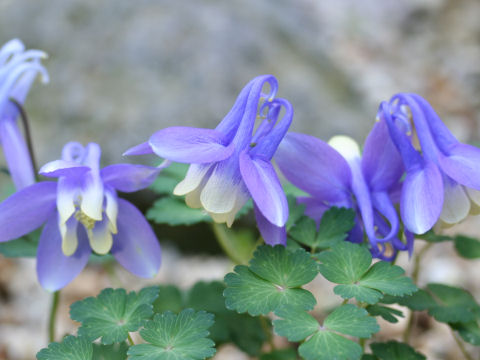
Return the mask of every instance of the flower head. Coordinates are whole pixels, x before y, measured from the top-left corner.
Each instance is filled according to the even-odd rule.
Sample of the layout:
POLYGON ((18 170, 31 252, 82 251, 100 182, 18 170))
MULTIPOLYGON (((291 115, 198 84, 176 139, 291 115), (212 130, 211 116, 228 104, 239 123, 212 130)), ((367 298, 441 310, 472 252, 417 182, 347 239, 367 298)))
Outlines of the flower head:
POLYGON ((40 173, 48 177, 58 178, 58 182, 45 181, 27 187, 7 198, 0 206, 0 241, 8 241, 19 237, 46 223, 40 238, 37 253, 37 272, 40 283, 46 289, 54 291, 67 285, 85 266, 92 250, 99 254, 111 253, 121 265, 139 277, 151 277, 157 272, 160 265, 160 247, 157 239, 143 215, 130 203, 117 197, 116 189, 123 192, 132 192, 149 186, 158 174, 161 169, 138 165, 122 164, 111 165, 101 169, 99 164, 101 152, 99 145, 91 143, 84 147, 78 143, 72 142, 65 145, 62 152, 62 159, 48 163, 41 168, 40 173))
POLYGON ((225 223, 229 226, 233 223, 236 214, 249 198, 253 198, 258 226, 266 242, 270 244, 285 244, 286 238, 284 226, 288 217, 288 205, 280 183, 273 167, 270 162, 280 142, 289 128, 293 115, 293 109, 288 101, 275 97, 277 89, 277 81, 272 75, 263 75, 255 78, 244 87, 231 110, 215 129, 204 129, 184 127, 172 127, 161 130, 151 136, 148 142, 135 147, 126 152, 127 155, 154 153, 167 160, 191 164, 184 180, 177 185, 174 191, 175 195, 186 195, 186 203, 192 207, 205 209, 217 223, 225 223), (270 86, 270 94, 262 94, 262 89, 267 82, 270 86), (257 118, 262 120, 254 132, 257 118), (281 109, 286 109, 284 114, 279 120, 281 109))
POLYGON ((432 228, 439 219, 441 224, 452 225, 462 220, 470 213, 478 213, 480 204, 480 149, 470 145, 460 143, 451 133, 425 99, 415 94, 400 93, 394 96, 387 102, 382 102, 379 111, 379 118, 384 120, 387 124, 390 136, 399 152, 406 170, 406 174, 402 189, 400 207, 402 219, 408 229, 414 233, 421 234, 432 228))
POLYGON ((353 208, 357 212, 356 225, 349 235, 348 241, 362 242, 365 232, 369 241, 372 255, 387 260, 392 259, 398 250, 412 250, 412 234, 406 233, 407 243, 402 242, 398 237, 400 226, 399 221, 394 205, 402 174, 403 168, 399 154, 389 137, 385 122, 378 122, 367 138, 362 157, 359 147, 353 139, 345 136, 334 136, 328 144, 312 136, 294 133, 288 134, 280 145, 275 158, 280 170, 291 183, 308 193, 309 197, 299 198, 299 202, 306 204, 306 214, 318 222, 326 210, 332 206, 353 208), (391 250, 390 256, 386 250, 391 250))
POLYGON ((17 189, 33 184, 35 180, 34 172, 31 158, 25 141, 17 125, 16 121, 19 114, 18 105, 23 105, 31 85, 38 74, 41 73, 43 82, 48 82, 48 75, 44 67, 40 63, 40 59, 47 57, 44 52, 37 50, 29 50, 25 51, 25 47, 21 41, 15 39, 6 43, 0 50, 0 140, 13 181, 17 189))

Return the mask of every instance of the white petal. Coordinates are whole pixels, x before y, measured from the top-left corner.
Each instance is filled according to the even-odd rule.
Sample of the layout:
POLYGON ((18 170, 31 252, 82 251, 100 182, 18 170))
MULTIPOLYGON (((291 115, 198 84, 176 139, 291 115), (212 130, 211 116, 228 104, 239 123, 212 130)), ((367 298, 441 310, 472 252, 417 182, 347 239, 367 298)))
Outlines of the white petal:
POLYGON ((328 142, 328 144, 341 154, 347 161, 360 158, 361 156, 360 150, 358 144, 351 138, 347 136, 333 136, 328 142))
POLYGON ((107 254, 110 250, 112 246, 113 242, 112 235, 109 228, 109 222, 107 218, 105 220, 97 222, 92 230, 87 230, 89 240, 91 248, 98 254, 107 254))
POLYGON ((198 188, 211 166, 212 165, 192 164, 189 168, 185 177, 180 183, 178 183, 173 192, 176 195, 184 195, 193 191, 198 188))
POLYGON ((82 192, 81 207, 81 211, 89 217, 94 220, 98 221, 102 220, 103 202, 104 195, 104 191, 103 184, 99 175, 91 171, 85 175, 85 181, 84 186, 82 192))
POLYGON ((462 186, 448 177, 444 177, 444 201, 442 211, 440 215, 440 220, 447 224, 454 224, 459 222, 469 215, 470 207, 470 200, 464 190, 463 186, 462 186))
MULTIPOLYGON (((243 191, 239 190, 236 195, 234 208, 230 212, 221 214, 209 213, 213 220, 218 223, 226 223, 227 227, 231 227, 239 210, 243 207, 249 198, 247 194, 243 191)), ((238 189, 242 189, 239 186, 238 189)))
POLYGON ((118 233, 117 226, 118 204, 116 192, 114 190, 106 189, 105 192, 106 203, 105 210, 106 215, 109 221, 109 230, 114 234, 118 233))
POLYGON ((200 200, 201 191, 203 190, 203 186, 200 186, 195 189, 187 194, 185 198, 186 205, 192 208, 202 208, 202 204, 200 200))
POLYGON ((217 165, 210 176, 201 193, 200 200, 205 210, 211 213, 222 214, 230 212, 235 207, 237 187, 243 185, 241 178, 235 179, 225 167, 217 165))
POLYGON ((471 205, 470 214, 475 215, 476 215, 480 214, 480 191, 471 188, 465 187, 463 187, 471 201, 471 205))
POLYGON ((57 199, 56 198, 57 209, 59 213, 60 220, 60 224, 65 224, 70 217, 74 214, 75 210, 75 200, 79 194, 80 190, 77 183, 71 181, 65 178, 61 177, 58 182, 57 199))
POLYGON ((62 239, 62 251, 65 256, 70 256, 74 254, 78 246, 77 229, 78 222, 75 217, 71 217, 66 223, 60 222, 59 225, 60 232, 62 239))

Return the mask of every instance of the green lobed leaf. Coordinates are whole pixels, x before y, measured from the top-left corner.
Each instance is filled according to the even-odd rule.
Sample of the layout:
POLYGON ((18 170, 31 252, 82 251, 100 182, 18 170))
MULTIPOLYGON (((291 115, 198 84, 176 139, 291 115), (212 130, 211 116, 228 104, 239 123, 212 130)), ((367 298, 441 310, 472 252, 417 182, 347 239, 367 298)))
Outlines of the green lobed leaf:
POLYGON ((319 265, 319 269, 322 275, 329 281, 339 284, 352 284, 359 280, 366 272, 371 264, 372 258, 370 253, 367 248, 359 245, 348 242, 343 242, 334 246, 332 250, 323 252, 318 255, 318 259, 323 263, 319 265))
POLYGON ((388 307, 377 305, 370 305, 366 307, 366 309, 371 316, 380 316, 385 320, 392 323, 397 323, 398 321, 397 317, 395 316, 402 317, 403 317, 403 313, 401 311, 388 307))
POLYGON ((111 345, 105 345, 93 344, 93 360, 127 360, 127 355, 128 345, 124 342, 111 345))
POLYGON ((317 226, 314 220, 306 216, 302 216, 298 221, 291 229, 289 232, 289 234, 293 239, 302 244, 306 245, 310 247, 314 247, 316 241, 317 233, 317 226))
POLYGON ((295 240, 313 249, 324 249, 329 248, 342 241, 347 237, 348 233, 354 225, 355 212, 351 209, 332 207, 323 214, 318 231, 316 223, 314 220, 306 216, 301 217, 291 229, 289 235, 295 240))
POLYGON ((316 302, 311 293, 299 287, 311 281, 318 272, 316 262, 302 248, 292 252, 279 245, 273 247, 265 245, 258 248, 250 262, 250 268, 241 264, 234 268, 235 273, 230 273, 225 276, 227 287, 224 293, 227 308, 241 313, 246 312, 254 316, 271 312, 282 306, 297 306, 304 309, 312 309, 316 302))
POLYGON ((449 323, 458 323, 456 322, 467 323, 473 321, 480 315, 480 307, 470 293, 462 289, 441 284, 436 284, 432 283, 427 285, 427 289, 433 296, 436 303, 428 308, 429 314, 434 317, 437 321, 449 323))
POLYGON ((159 295, 153 303, 153 311, 156 313, 161 313, 165 311, 171 311, 175 313, 179 313, 183 308, 183 299, 181 291, 177 287, 173 285, 158 285, 159 291, 159 295))
POLYGON ((11 241, 0 243, 0 254, 8 258, 23 257, 35 257, 37 251, 38 241, 40 234, 40 230, 36 230, 36 231, 17 239, 11 241))
POLYGON ((146 214, 146 218, 158 224, 167 224, 172 226, 183 225, 190 225, 202 222, 211 222, 212 220, 210 216, 206 212, 201 209, 194 209, 187 206, 183 198, 165 197, 156 201, 146 214))
POLYGON ((43 349, 37 353, 36 358, 39 360, 92 360, 93 352, 93 344, 87 339, 82 337, 66 336, 61 343, 54 342, 49 344, 47 348, 43 349))
POLYGON ((154 191, 159 194, 172 194, 175 187, 185 176, 188 169, 188 165, 180 163, 172 163, 168 168, 163 169, 161 173, 150 187, 154 191))
POLYGON ((428 242, 435 243, 448 241, 452 241, 453 239, 452 237, 445 235, 435 234, 433 230, 431 230, 423 234, 419 235, 415 235, 416 238, 424 240, 428 242))
POLYGON ((225 284, 217 281, 207 283, 203 282, 196 283, 190 290, 187 295, 186 306, 198 310, 203 310, 215 314, 215 322, 210 329, 210 337, 216 344, 230 342, 234 343, 238 348, 250 355, 255 356, 259 354, 263 344, 266 340, 266 336, 259 318, 252 317, 247 314, 239 314, 233 311, 226 309, 223 294, 225 288, 225 284))
POLYGON ((259 360, 296 360, 297 358, 297 353, 295 349, 291 348, 287 348, 287 349, 276 350, 269 353, 266 353, 261 355, 259 360))
POLYGON ((393 265, 387 262, 381 261, 374 264, 362 278, 357 282, 362 286, 376 289, 388 295, 401 296, 414 293, 418 290, 411 278, 403 276, 405 271, 401 267, 393 265))
POLYGON ((399 267, 383 261, 376 263, 369 269, 372 259, 370 252, 364 247, 357 244, 347 242, 343 242, 336 245, 329 251, 325 251, 319 254, 318 258, 322 263, 319 267, 321 274, 330 281, 341 285, 334 287, 334 292, 346 299, 355 297, 359 301, 374 304, 380 300, 385 294, 401 296, 415 292, 417 289, 410 278, 403 276, 404 270, 399 267))
POLYGON ((128 352, 129 360, 196 360, 205 359, 214 355, 215 351, 214 342, 206 337, 209 335, 208 328, 212 326, 214 315, 202 311, 196 312, 192 309, 185 309, 177 315, 168 311, 164 313, 155 315, 153 319, 148 321, 140 332, 141 337, 148 343, 131 346, 128 352))
POLYGON ((275 310, 281 306, 289 305, 295 307, 299 307, 308 310, 313 308, 316 303, 315 299, 309 291, 299 288, 284 288, 261 278, 253 273, 247 266, 239 265, 234 268, 235 273, 230 273, 225 276, 225 280, 227 287, 224 292, 225 302, 227 308, 231 310, 235 310, 240 313, 248 312, 251 316, 265 315, 275 310))
POLYGON ((367 311, 352 304, 346 304, 337 308, 329 315, 327 317, 324 322, 324 326, 328 329, 352 336, 362 338, 369 338, 374 333, 378 332, 380 329, 375 318, 369 316, 367 311))
POLYGON ((292 288, 301 286, 310 282, 315 278, 318 273, 318 268, 316 263, 307 252, 302 249, 291 252, 287 251, 284 246, 278 245, 273 247, 268 245, 264 245, 257 248, 253 258, 250 262, 250 270, 258 276, 283 288, 292 288))
POLYGON ((330 360, 334 359, 351 360, 359 360, 362 354, 362 349, 360 345, 353 341, 331 332, 325 331, 319 331, 301 345, 298 349, 300 355, 307 360, 330 360))
POLYGON ((345 208, 332 207, 324 213, 321 219, 318 233, 316 239, 315 247, 325 248, 330 247, 334 244, 343 240, 347 237, 348 233, 353 227, 355 223, 355 211, 351 209, 345 208))
POLYGON ((454 330, 458 331, 459 335, 461 336, 463 340, 476 346, 480 346, 480 329, 476 321, 465 323, 453 323, 449 324, 454 330))
POLYGON ((288 340, 297 342, 305 339, 309 336, 320 330, 320 326, 317 320, 307 312, 297 308, 287 307, 281 307, 274 313, 281 318, 273 321, 275 332, 279 335, 287 338, 288 340))
POLYGON ((289 216, 286 224, 285 226, 288 233, 292 227, 301 219, 305 211, 305 206, 306 205, 297 203, 296 197, 292 195, 287 195, 287 198, 289 210, 289 216))
POLYGON ((275 312, 281 319, 274 321, 274 326, 275 332, 279 335, 287 337, 291 341, 297 341, 306 340, 299 348, 300 355, 306 359, 359 359, 362 352, 361 348, 358 344, 339 335, 337 332, 343 334, 357 337, 368 338, 375 332, 379 331, 379 327, 375 319, 369 316, 366 310, 355 306, 351 304, 345 304, 334 310, 325 320, 322 327, 315 318, 298 308, 285 307, 281 308, 275 312))
POLYGON ((458 254, 463 257, 469 259, 473 259, 480 258, 480 241, 477 239, 465 236, 459 235, 454 238, 454 242, 455 248, 458 254))
POLYGON ((378 302, 383 296, 381 292, 370 288, 359 286, 356 284, 342 285, 337 285, 334 289, 334 293, 340 296, 345 299, 356 298, 360 302, 364 302, 368 304, 374 304, 378 302))
POLYGON ((394 341, 390 341, 386 343, 372 343, 370 346, 374 355, 380 360, 426 360, 425 356, 417 352, 411 347, 407 344, 394 341))
POLYGON ((153 308, 152 304, 157 297, 159 291, 158 287, 150 287, 142 289, 139 293, 131 292, 127 294, 124 289, 105 289, 96 297, 90 297, 72 304, 70 311, 70 315, 73 320, 83 323, 78 331, 79 335, 84 336, 90 340, 94 340, 101 337, 101 342, 106 345, 123 341, 127 338, 129 332, 137 331, 149 319, 153 313, 153 308))
POLYGON ((403 297, 386 295, 382 298, 381 302, 386 304, 390 304, 397 303, 401 305, 405 306, 412 310, 419 311, 426 310, 433 306, 437 305, 435 301, 431 295, 423 289, 420 289, 412 294, 404 296, 403 297))

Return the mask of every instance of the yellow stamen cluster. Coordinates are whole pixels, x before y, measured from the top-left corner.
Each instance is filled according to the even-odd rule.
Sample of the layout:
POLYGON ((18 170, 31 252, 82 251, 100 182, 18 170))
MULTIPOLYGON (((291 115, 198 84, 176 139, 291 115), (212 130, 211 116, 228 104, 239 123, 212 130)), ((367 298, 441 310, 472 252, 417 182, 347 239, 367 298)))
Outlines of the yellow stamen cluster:
POLYGON ((86 229, 90 230, 93 229, 93 228, 95 224, 95 220, 91 218, 81 211, 79 210, 77 210, 74 215, 77 220, 82 224, 84 225, 86 229))

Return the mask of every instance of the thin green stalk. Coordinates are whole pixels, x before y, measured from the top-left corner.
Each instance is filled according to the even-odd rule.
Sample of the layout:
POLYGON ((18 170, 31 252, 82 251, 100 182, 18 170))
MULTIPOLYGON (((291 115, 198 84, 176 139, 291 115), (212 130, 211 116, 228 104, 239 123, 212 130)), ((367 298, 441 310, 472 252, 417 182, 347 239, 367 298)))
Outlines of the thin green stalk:
POLYGON ((273 340, 273 335, 271 329, 271 327, 269 326, 267 317, 263 316, 260 316, 260 322, 263 330, 267 337, 267 341, 270 346, 271 349, 269 350, 273 351, 275 350, 275 346, 273 340))
POLYGON ((360 345, 362 349, 362 353, 366 352, 365 351, 365 349, 366 339, 364 338, 360 338, 359 341, 359 345, 360 345))
POLYGON ((32 136, 27 115, 21 104, 14 98, 10 97, 9 100, 16 107, 19 112, 22 123, 24 130, 26 141, 32 164, 35 176, 36 178, 38 173, 38 168, 34 151, 33 147, 32 136))
POLYGON ((414 283, 417 285, 419 275, 420 267, 420 263, 421 259, 426 252, 432 247, 433 243, 428 243, 427 245, 422 248, 416 256, 414 261, 414 265, 411 276, 414 283))
POLYGON ((452 328, 451 331, 451 332, 454 339, 463 355, 466 360, 473 360, 473 359, 467 351, 463 343, 455 334, 452 328))
POLYGON ((114 267, 115 266, 114 263, 110 262, 106 263, 103 266, 113 286, 120 288, 123 287, 123 284, 119 277, 116 275, 114 267))
MULTIPOLYGON (((419 274, 421 262, 421 260, 425 253, 432 247, 433 243, 429 243, 423 247, 418 253, 415 257, 414 264, 411 277, 415 285, 417 285, 418 281, 419 274)), ((415 320, 415 312, 411 309, 408 320, 407 325, 403 334, 403 341, 408 344, 411 334, 415 320)))
POLYGON ((131 346, 135 345, 135 344, 129 332, 128 334, 128 338, 127 338, 130 345, 131 346))
POLYGON ((48 332, 49 338, 49 342, 54 342, 55 340, 55 329, 57 313, 59 303, 60 291, 60 290, 56 291, 52 294, 52 302, 50 310, 49 323, 48 332))
POLYGON ((243 260, 238 257, 232 244, 228 238, 228 234, 222 224, 212 223, 211 226, 212 230, 216 237, 217 241, 227 256, 236 264, 242 264, 243 260))

